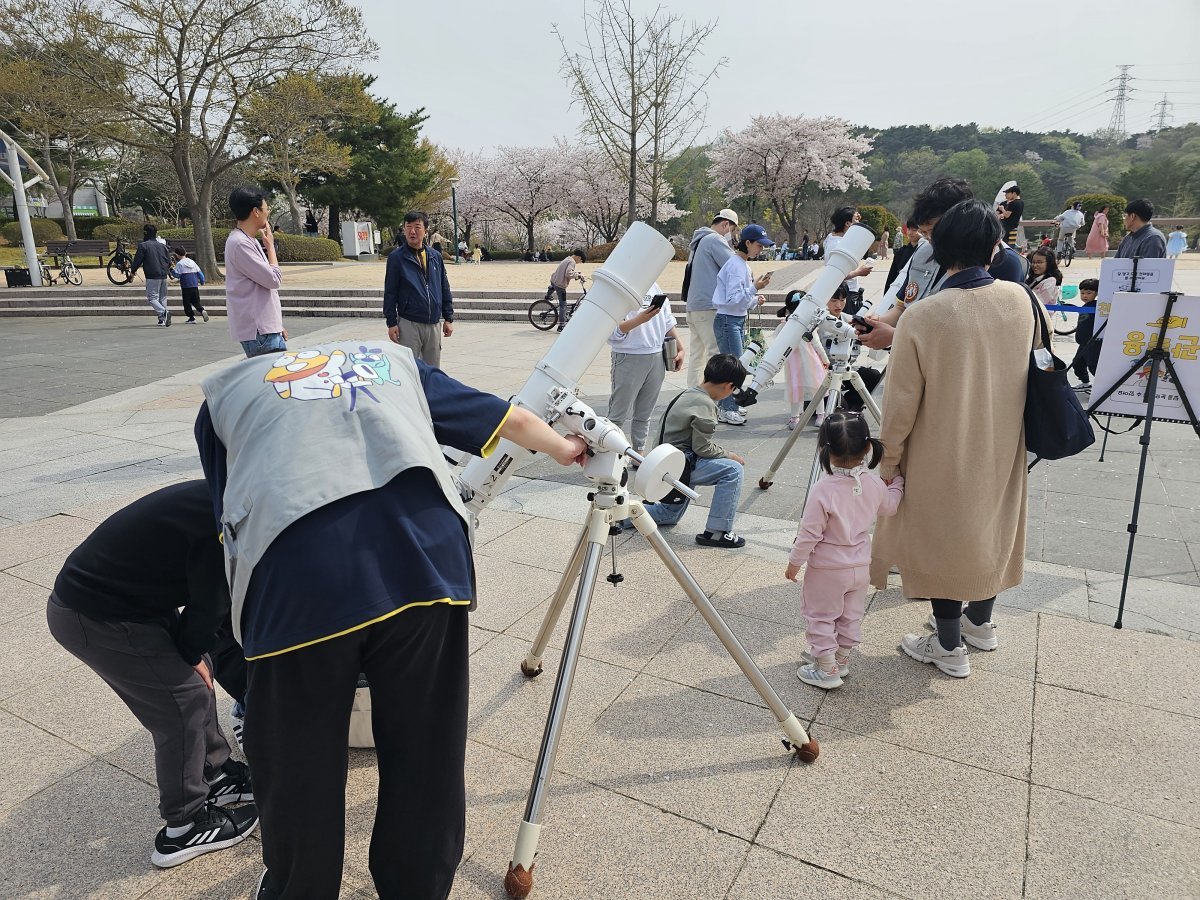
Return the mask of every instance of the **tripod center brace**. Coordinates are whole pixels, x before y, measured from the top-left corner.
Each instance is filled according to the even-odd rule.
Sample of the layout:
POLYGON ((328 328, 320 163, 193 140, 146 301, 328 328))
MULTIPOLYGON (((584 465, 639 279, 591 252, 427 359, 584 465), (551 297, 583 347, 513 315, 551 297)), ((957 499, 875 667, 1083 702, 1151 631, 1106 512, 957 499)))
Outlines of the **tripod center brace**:
POLYGON ((664 564, 776 718, 786 736, 782 744, 806 763, 817 759, 819 746, 779 697, 691 573, 664 538, 638 498, 657 501, 674 487, 694 501, 699 496, 678 480, 684 466, 683 452, 666 443, 643 456, 634 451, 622 431, 567 391, 556 388, 549 392, 549 421, 587 440, 590 455, 583 472, 595 488, 588 494, 591 504, 574 550, 533 643, 520 668, 529 679, 541 674, 544 653, 573 585, 576 594, 524 815, 518 831, 514 853, 504 883, 509 897, 524 898, 532 891, 534 866, 546 800, 603 551, 613 525, 628 518, 664 564), (629 462, 639 463, 631 476, 629 462))

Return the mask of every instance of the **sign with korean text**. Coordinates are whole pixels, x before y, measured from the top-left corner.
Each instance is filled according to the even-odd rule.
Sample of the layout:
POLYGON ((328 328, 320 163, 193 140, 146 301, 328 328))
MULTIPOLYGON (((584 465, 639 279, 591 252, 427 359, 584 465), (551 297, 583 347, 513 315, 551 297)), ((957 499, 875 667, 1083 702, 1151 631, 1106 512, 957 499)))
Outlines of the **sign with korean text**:
POLYGON ((1136 285, 1132 287, 1134 260, 1126 259, 1107 258, 1102 260, 1097 297, 1096 329, 1107 318, 1110 304, 1115 293, 1131 291, 1157 293, 1171 290, 1175 261, 1171 259, 1148 258, 1137 260, 1137 272, 1136 285))
MULTIPOLYGON (((1134 417, 1145 417, 1147 406, 1146 395, 1152 363, 1148 361, 1130 374, 1131 366, 1157 341, 1167 303, 1167 293, 1120 292, 1112 297, 1108 326, 1093 383, 1092 397, 1101 397, 1114 383, 1121 382, 1114 393, 1098 407, 1098 412, 1134 417)), ((1179 383, 1171 375, 1164 364, 1160 362, 1155 397, 1154 419, 1185 423, 1189 420, 1180 394, 1183 390, 1195 409, 1200 401, 1200 296, 1181 296, 1176 300, 1166 325, 1163 347, 1171 359, 1179 383)))

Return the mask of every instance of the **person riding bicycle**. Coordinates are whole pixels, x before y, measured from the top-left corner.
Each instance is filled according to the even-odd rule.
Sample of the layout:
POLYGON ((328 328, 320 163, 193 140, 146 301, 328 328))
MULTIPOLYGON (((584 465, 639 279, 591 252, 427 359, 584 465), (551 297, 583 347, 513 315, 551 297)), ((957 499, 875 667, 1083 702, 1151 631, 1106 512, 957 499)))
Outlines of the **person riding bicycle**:
POLYGON ((1059 226, 1059 237, 1058 252, 1060 256, 1068 246, 1074 250, 1076 233, 1084 226, 1085 216, 1082 210, 1082 203, 1077 201, 1069 208, 1054 218, 1054 222, 1059 226))
POLYGON ((585 251, 581 248, 577 248, 558 265, 551 277, 549 286, 546 293, 546 300, 550 299, 552 295, 556 294, 558 298, 559 312, 557 331, 561 332, 567 321, 567 289, 572 279, 577 278, 576 267, 577 262, 582 263, 586 260, 585 251))

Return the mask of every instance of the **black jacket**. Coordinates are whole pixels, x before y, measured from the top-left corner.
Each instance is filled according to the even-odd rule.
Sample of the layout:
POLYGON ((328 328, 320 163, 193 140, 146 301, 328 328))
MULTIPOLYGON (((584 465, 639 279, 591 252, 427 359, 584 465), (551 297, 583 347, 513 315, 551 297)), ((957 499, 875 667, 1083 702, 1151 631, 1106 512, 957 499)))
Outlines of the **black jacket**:
POLYGON ((427 268, 423 270, 415 251, 404 242, 388 255, 384 289, 384 314, 388 327, 398 324, 398 318, 420 323, 433 324, 442 320, 454 322, 453 302, 444 262, 440 253, 429 246, 425 248, 427 268))
POLYGON ((132 265, 132 270, 135 274, 140 268, 144 270, 144 274, 147 279, 166 279, 172 267, 171 256, 167 246, 156 239, 150 239, 140 243, 137 248, 132 265))

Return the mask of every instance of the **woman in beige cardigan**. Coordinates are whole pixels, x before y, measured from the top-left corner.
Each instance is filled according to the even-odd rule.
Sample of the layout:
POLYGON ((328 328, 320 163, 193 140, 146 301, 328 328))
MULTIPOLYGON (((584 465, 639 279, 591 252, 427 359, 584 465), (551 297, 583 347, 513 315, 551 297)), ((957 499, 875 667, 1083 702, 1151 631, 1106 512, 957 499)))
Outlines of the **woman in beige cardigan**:
POLYGON ((975 648, 990 650, 998 645, 990 614, 997 594, 1022 582, 1026 515, 1026 458, 1022 420, 1035 321, 1029 297, 1019 285, 994 281, 985 270, 1003 231, 995 213, 979 200, 966 200, 949 210, 933 230, 934 257, 949 273, 940 291, 907 309, 896 330, 887 376, 881 437, 887 449, 879 472, 885 480, 903 474, 907 491, 896 516, 879 521, 872 556, 872 584, 885 586, 890 566, 898 565, 906 598, 932 600, 934 635, 905 635, 900 649, 954 677, 966 677, 971 671, 963 638, 975 648))

